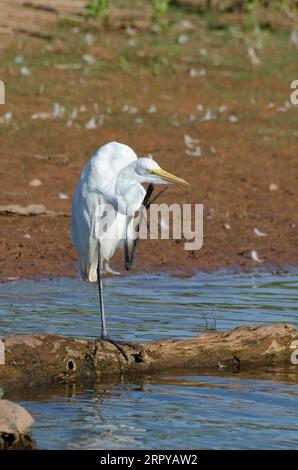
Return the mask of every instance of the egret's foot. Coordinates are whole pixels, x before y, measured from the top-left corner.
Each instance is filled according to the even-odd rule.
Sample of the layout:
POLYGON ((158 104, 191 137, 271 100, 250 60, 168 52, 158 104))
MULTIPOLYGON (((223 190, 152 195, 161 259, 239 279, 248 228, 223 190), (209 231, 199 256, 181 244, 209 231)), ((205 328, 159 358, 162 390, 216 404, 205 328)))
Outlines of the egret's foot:
POLYGON ((121 353, 124 357, 127 362, 129 362, 129 361, 128 357, 126 353, 120 344, 116 341, 112 339, 107 336, 102 335, 100 339, 100 343, 101 342, 105 341, 110 343, 116 347, 121 353))
POLYGON ((144 350, 144 346, 141 344, 136 342, 120 341, 119 340, 119 344, 122 345, 126 346, 133 349, 137 349, 144 350))

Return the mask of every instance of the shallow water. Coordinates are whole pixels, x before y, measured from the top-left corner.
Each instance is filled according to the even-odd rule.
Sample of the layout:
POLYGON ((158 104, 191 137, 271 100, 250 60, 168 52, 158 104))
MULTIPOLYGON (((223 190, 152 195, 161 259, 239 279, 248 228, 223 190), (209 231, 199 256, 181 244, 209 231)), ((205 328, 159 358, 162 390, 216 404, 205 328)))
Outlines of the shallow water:
MULTIPOLYGON (((99 449, 128 448, 156 449, 197 448, 249 449, 253 448, 292 449, 298 446, 297 374, 293 370, 266 371, 257 375, 244 373, 233 375, 223 372, 212 375, 180 372, 176 374, 147 377, 126 383, 124 378, 112 384, 94 384, 42 387, 10 393, 7 398, 18 400, 32 413, 36 421, 32 432, 40 448, 60 449, 73 448, 99 449)), ((176 278, 165 275, 144 275, 110 278, 105 281, 105 298, 110 333, 113 338, 139 341, 171 337, 187 337, 210 329, 225 330, 244 324, 262 324, 282 321, 298 324, 298 275, 294 273, 277 276, 269 274, 239 274, 215 273, 197 275, 190 278, 176 278)), ((18 281, 0 285, 0 330, 2 335, 46 331, 67 335, 94 338, 100 330, 96 287, 68 279, 51 281, 18 281)))

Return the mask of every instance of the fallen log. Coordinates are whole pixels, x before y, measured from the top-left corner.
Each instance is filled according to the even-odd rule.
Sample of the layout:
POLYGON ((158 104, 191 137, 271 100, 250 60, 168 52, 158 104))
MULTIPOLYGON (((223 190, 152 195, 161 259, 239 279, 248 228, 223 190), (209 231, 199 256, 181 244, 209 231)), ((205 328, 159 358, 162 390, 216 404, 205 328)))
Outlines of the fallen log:
POLYGON ((104 377, 131 374, 157 373, 168 370, 180 369, 201 371, 222 369, 235 371, 243 370, 258 370, 256 368, 282 366, 298 369, 293 360, 298 348, 298 333, 294 325, 278 323, 264 326, 243 326, 227 332, 216 332, 205 334, 182 340, 159 340, 148 343, 121 343, 128 357, 128 362, 115 346, 107 342, 97 343, 82 339, 76 339, 45 333, 11 336, 4 339, 4 364, 0 366, 0 385, 6 390, 26 385, 39 384, 54 380, 63 381, 89 379, 99 380, 104 377))

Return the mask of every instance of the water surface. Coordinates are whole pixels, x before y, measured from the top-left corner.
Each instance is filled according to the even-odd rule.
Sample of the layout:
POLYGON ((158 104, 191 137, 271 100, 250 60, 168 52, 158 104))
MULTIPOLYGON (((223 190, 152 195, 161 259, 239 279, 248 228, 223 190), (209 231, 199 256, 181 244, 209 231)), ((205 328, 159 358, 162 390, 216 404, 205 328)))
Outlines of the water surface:
MULTIPOLYGON (((183 449, 251 449, 255 448, 292 449, 298 446, 297 372, 295 366, 284 370, 231 374, 224 371, 206 374, 182 371, 158 376, 148 376, 127 382, 123 376, 111 384, 79 384, 42 387, 11 392, 7 397, 19 401, 32 413, 36 421, 33 428, 33 434, 40 448, 59 449, 138 449, 183 449)), ((277 276, 269 274, 240 274, 215 273, 197 275, 191 278, 176 278, 165 275, 140 275, 106 279, 105 298, 110 333, 114 338, 139 341, 173 337, 188 337, 215 328, 220 331, 246 324, 262 324, 282 321, 297 324, 298 296, 298 275, 294 273, 277 276)), ((51 281, 18 281, 0 286, 0 330, 2 335, 43 331, 88 338, 95 338, 100 330, 96 287, 73 280, 63 279, 51 281)))

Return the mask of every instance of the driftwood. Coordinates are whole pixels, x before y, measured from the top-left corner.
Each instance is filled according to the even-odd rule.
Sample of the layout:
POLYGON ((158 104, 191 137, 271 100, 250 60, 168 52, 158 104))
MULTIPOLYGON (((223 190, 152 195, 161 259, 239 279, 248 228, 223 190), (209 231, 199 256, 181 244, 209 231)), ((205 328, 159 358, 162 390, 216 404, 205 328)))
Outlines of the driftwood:
POLYGON ((291 358, 297 348, 298 333, 293 325, 280 323, 264 326, 244 326, 234 329, 229 332, 217 332, 199 335, 189 339, 181 340, 166 340, 140 344, 128 343, 122 345, 128 357, 128 362, 115 346, 106 342, 95 344, 94 342, 81 339, 74 339, 51 334, 20 335, 4 338, 5 365, 0 365, 0 385, 6 390, 22 386, 48 382, 54 380, 68 381, 77 379, 84 380, 99 380, 104 377, 128 374, 135 374, 157 373, 161 371, 177 369, 202 370, 232 370, 236 372, 240 370, 255 370, 262 367, 286 366, 298 371, 298 367, 291 364, 291 358))
POLYGON ((67 217, 70 215, 63 212, 56 212, 48 209, 42 204, 32 204, 25 207, 18 204, 11 204, 7 205, 0 205, 0 215, 6 215, 29 216, 36 216, 40 215, 55 216, 62 216, 67 217))

